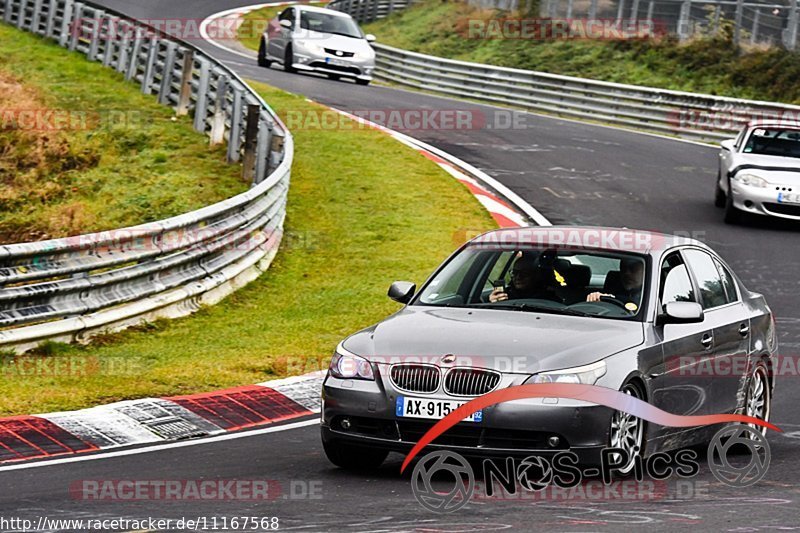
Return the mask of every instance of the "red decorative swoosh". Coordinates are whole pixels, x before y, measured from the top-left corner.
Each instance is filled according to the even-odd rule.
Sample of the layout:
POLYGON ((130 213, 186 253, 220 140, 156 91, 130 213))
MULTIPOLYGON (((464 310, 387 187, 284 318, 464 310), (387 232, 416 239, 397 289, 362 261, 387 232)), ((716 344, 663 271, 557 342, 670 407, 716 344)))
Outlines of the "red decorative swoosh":
POLYGON ((750 416, 731 414, 724 414, 689 416, 677 415, 661 410, 646 402, 614 389, 583 384, 529 384, 506 388, 475 398, 452 412, 426 432, 406 457, 401 468, 401 473, 420 451, 443 433, 468 416, 477 411, 496 404, 515 400, 546 397, 580 400, 607 407, 633 415, 646 421, 669 427, 690 427, 710 425, 721 423, 734 422, 753 424, 782 432, 780 428, 768 422, 750 416))

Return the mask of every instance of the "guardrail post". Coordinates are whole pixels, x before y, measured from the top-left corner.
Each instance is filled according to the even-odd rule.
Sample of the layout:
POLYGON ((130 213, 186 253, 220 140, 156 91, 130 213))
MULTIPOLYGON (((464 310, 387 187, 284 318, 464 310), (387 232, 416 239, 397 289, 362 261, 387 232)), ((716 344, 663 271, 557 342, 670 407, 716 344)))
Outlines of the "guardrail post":
POLYGON ((237 85, 233 85, 233 101, 232 110, 230 118, 230 126, 228 142, 227 160, 229 163, 238 162, 240 158, 241 134, 242 112, 242 91, 237 85))
POLYGON ((392 14, 394 10, 395 6, 395 0, 390 0, 389 3, 388 7, 388 11, 387 16, 392 14))
POLYGON ((176 111, 176 116, 183 116, 187 114, 190 105, 194 63, 194 50, 185 50, 183 53, 183 60, 179 96, 176 111))
POLYGON ((227 101, 227 93, 229 81, 229 76, 225 75, 220 75, 217 80, 216 97, 214 105, 214 113, 212 121, 212 125, 210 135, 210 143, 212 146, 223 143, 225 128, 225 109, 227 101))
POLYGON ((597 18, 598 4, 598 0, 591 0, 589 9, 588 18, 590 20, 594 20, 597 18))
POLYGON ((282 161, 284 150, 285 133, 275 130, 272 133, 272 139, 267 170, 267 175, 271 174, 280 164, 282 161))
POLYGON ((378 16, 377 17, 378 12, 379 0, 372 0, 372 11, 370 17, 370 21, 374 21, 377 20, 378 16))
POLYGON ((549 18, 554 19, 557 17, 558 11, 558 0, 550 0, 549 3, 549 18))
POLYGON ((718 34, 720 28, 721 8, 721 4, 716 4, 715 9, 713 20, 713 25, 712 34, 714 35, 718 34))
POLYGON ((788 30, 788 36, 786 44, 786 48, 793 51, 796 49, 798 29, 798 17, 797 0, 790 0, 790 12, 789 14, 787 32, 788 30))
POLYGON ((631 12, 630 17, 631 21, 635 23, 638 19, 638 14, 640 2, 640 0, 633 0, 631 8, 631 12))
POLYGON ((195 107, 194 126, 195 130, 199 132, 204 132, 206 127, 206 118, 208 97, 210 72, 210 66, 207 60, 199 57, 200 67, 200 75, 195 107))
POLYGON ((83 22, 82 18, 83 14, 83 4, 79 2, 76 2, 73 7, 73 15, 71 23, 66 16, 64 21, 68 29, 67 33, 69 36, 69 44, 68 49, 73 52, 77 46, 79 38, 83 30, 83 22))
POLYGON ((648 5, 647 16, 647 21, 651 24, 653 24, 653 18, 655 2, 654 0, 651 0, 648 5))
MULTIPOLYGON (((71 21, 74 10, 74 5, 73 0, 66 0, 64 5, 62 21, 59 39, 59 45, 66 48, 69 42, 70 44, 70 29, 72 25, 71 21)), ((55 7, 53 4, 53 9, 55 12, 55 7)))
POLYGON ((680 41, 686 40, 690 35, 690 29, 689 31, 690 24, 691 0, 684 0, 681 5, 677 30, 678 36, 680 41))
MULTIPOLYGON (((114 50, 118 46, 118 42, 113 20, 109 17, 104 18, 105 25, 104 44, 103 65, 107 67, 112 66, 114 50)), ((101 22, 100 30, 103 31, 103 25, 101 22)))
POLYGON ((100 35, 103 20, 102 17, 103 15, 102 12, 98 17, 97 12, 91 22, 91 31, 90 44, 87 50, 87 59, 95 62, 99 46, 99 33, 100 35))
POLYGON ((151 86, 154 75, 155 64, 157 57, 159 45, 160 44, 157 36, 152 36, 149 42, 147 58, 144 72, 141 84, 141 92, 144 94, 151 94, 151 86))
POLYGON ((43 0, 35 0, 34 5, 33 11, 31 19, 31 32, 38 34, 42 34, 39 29, 41 23, 42 7, 43 0))
POLYGON ((568 0, 567 5, 567 10, 566 17, 567 19, 571 19, 573 15, 574 4, 574 0, 568 0))
POLYGON ((757 43, 758 33, 759 29, 760 9, 755 8, 755 12, 753 22, 751 35, 750 42, 753 45, 757 43))
POLYGON ((130 59, 130 31, 135 30, 134 26, 125 21, 119 21, 119 26, 124 33, 122 37, 122 40, 119 46, 119 56, 117 59, 116 70, 121 73, 126 72, 129 59, 130 59))
POLYGON ((53 33, 55 24, 56 6, 55 2, 51 1, 52 2, 48 2, 48 7, 46 25, 45 31, 44 35, 53 38, 56 36, 53 33))
POLYGON ((622 19, 623 17, 625 4, 625 0, 619 0, 616 22, 617 25, 621 24, 622 19))
POLYGON ((744 4, 744 0, 737 0, 736 4, 736 8, 734 26, 734 33, 733 38, 734 44, 738 46, 740 41, 741 28, 743 15, 744 4))
POLYGON ((25 12, 27 8, 27 0, 20 0, 20 2, 16 27, 23 30, 25 18, 25 12))
POLYGON ((13 0, 5 0, 4 3, 4 21, 9 24, 11 23, 12 14, 13 0))
POLYGON ((257 104, 248 104, 245 131, 244 152, 242 173, 243 179, 247 182, 252 182, 254 178, 255 166, 256 146, 258 134, 258 126, 260 111, 260 106, 257 104))
POLYGON ((158 98, 159 103, 166 105, 170 105, 170 100, 169 96, 172 89, 172 85, 177 45, 175 42, 167 41, 167 52, 162 71, 162 76, 158 98))
POLYGON ((126 70, 125 79, 130 81, 135 78, 139 66, 139 62, 141 58, 141 48, 143 39, 142 30, 139 26, 134 26, 133 29, 135 33, 133 45, 132 44, 130 55, 130 61, 126 70))
POLYGON ((259 119, 256 153, 255 172, 253 183, 254 185, 260 183, 266 175, 267 165, 268 150, 270 146, 270 125, 266 119, 259 119))

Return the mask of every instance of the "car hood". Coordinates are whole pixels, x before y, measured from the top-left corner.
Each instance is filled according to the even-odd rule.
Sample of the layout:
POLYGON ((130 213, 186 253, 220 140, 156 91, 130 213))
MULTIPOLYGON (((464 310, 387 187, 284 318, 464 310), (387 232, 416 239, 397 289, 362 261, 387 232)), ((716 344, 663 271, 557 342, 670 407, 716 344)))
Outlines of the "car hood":
POLYGON ((354 38, 341 35, 316 32, 314 31, 304 30, 296 35, 296 39, 308 40, 324 48, 329 48, 346 52, 363 53, 371 50, 369 43, 363 38, 354 38))
POLYGON ((739 172, 747 172, 755 175, 762 176, 769 181, 775 183, 800 183, 800 158, 774 156, 738 153, 734 159, 732 168, 735 169, 747 165, 752 165, 756 168, 748 168, 739 170, 739 172), (788 170, 780 170, 784 168, 788 170))
POLYGON ((578 317, 517 311, 409 306, 391 317, 346 339, 343 345, 345 349, 374 361, 394 363, 406 360, 439 363, 443 355, 452 354, 457 357, 457 364, 494 369, 505 372, 530 373, 567 368, 591 363, 644 342, 643 323, 633 321, 578 317))

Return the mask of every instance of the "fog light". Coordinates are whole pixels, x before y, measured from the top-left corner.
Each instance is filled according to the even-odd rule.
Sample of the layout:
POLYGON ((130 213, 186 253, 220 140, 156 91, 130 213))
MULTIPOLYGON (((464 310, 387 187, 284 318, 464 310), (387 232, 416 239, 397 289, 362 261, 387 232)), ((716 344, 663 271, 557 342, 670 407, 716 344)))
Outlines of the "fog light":
POLYGON ((351 427, 351 423, 349 419, 347 418, 343 418, 345 419, 342 419, 340 424, 343 430, 349 430, 351 427))
POLYGON ((556 436, 550 436, 547 441, 549 446, 552 448, 554 448, 558 446, 560 442, 560 439, 556 436))
POLYGON ((752 201, 748 200, 747 199, 744 203, 745 207, 749 208, 753 208, 754 207, 754 203, 752 201))

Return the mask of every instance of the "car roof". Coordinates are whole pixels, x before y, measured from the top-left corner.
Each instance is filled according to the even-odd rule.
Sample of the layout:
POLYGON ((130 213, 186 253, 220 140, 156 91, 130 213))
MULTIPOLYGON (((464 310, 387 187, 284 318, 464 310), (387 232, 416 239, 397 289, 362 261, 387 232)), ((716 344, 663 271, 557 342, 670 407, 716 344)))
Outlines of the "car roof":
POLYGON ((800 121, 789 119, 757 119, 747 123, 748 128, 759 127, 775 127, 795 129, 800 129, 800 121))
POLYGON ((570 249, 598 250, 616 252, 624 252, 648 255, 656 255, 665 250, 678 246, 692 245, 710 250, 704 243, 692 238, 651 231, 622 228, 583 226, 555 226, 541 227, 529 226, 531 227, 504 228, 487 232, 471 240, 469 244, 495 246, 503 248, 509 246, 532 245, 570 249))
POLYGON ((340 16, 344 17, 351 18, 349 14, 337 11, 327 8, 308 5, 298 4, 296 5, 291 5, 286 7, 292 7, 296 8, 301 11, 316 12, 324 13, 335 16, 340 16))

